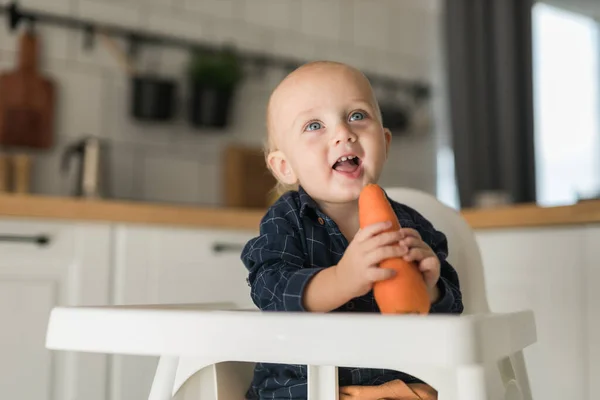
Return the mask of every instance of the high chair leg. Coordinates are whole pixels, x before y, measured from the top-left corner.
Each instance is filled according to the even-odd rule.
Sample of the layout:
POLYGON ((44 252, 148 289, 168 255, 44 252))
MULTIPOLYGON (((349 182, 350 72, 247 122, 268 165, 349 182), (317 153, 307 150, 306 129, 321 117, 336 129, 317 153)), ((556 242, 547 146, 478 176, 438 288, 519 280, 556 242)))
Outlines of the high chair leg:
POLYGON ((172 357, 162 356, 159 360, 157 368, 148 399, 149 400, 172 400, 172 392, 178 365, 178 357, 172 357))
MULTIPOLYGON (((456 386, 456 400, 522 400, 522 397, 514 397, 514 388, 506 387, 502 381, 500 372, 496 363, 491 363, 488 365, 475 365, 467 367, 461 367, 455 372, 456 386), (511 397, 504 397, 509 395, 511 397)), ((442 397, 440 392, 439 400, 451 400, 444 397, 442 397)))
POLYGON ((339 400, 338 374, 338 368, 335 366, 324 366, 308 365, 307 368, 308 377, 307 382, 308 400, 339 400))

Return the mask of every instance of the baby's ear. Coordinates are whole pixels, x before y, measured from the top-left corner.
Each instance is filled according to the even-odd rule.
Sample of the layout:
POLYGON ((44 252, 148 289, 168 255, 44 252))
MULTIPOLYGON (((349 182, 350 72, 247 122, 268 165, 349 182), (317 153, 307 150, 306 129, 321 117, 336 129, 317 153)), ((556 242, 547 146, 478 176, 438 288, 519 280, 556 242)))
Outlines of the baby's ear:
POLYGON ((293 185, 297 183, 297 178, 290 164, 283 153, 278 150, 270 153, 267 157, 267 162, 269 167, 274 174, 278 180, 288 185, 293 185))
POLYGON ((384 134, 386 149, 386 157, 387 157, 389 150, 392 138, 392 134, 390 130, 388 128, 384 128, 384 134))

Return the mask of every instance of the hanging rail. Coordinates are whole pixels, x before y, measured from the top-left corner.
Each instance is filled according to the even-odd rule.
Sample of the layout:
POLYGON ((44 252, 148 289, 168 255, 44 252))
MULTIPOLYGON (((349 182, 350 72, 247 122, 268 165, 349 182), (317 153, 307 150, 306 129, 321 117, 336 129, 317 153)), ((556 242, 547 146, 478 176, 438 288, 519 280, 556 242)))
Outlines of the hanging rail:
MULTIPOLYGON (((94 33, 100 31, 108 35, 120 37, 128 41, 130 46, 129 51, 131 55, 135 56, 139 45, 144 43, 155 44, 160 44, 168 46, 186 48, 210 53, 219 51, 221 47, 215 45, 168 35, 139 30, 133 30, 122 26, 76 18, 69 16, 59 15, 37 10, 25 10, 18 5, 16 1, 4 6, 0 5, 0 14, 6 14, 7 22, 10 30, 15 31, 23 20, 33 25, 40 23, 50 25, 59 26, 76 30, 82 30, 86 35, 86 43, 89 47, 93 42, 94 33)), ((372 73, 365 72, 372 84, 390 90, 401 90, 407 92, 418 101, 425 99, 429 96, 429 87, 422 83, 400 79, 372 73)), ((249 51, 235 50, 242 62, 260 67, 280 68, 289 71, 303 64, 302 60, 249 51)))

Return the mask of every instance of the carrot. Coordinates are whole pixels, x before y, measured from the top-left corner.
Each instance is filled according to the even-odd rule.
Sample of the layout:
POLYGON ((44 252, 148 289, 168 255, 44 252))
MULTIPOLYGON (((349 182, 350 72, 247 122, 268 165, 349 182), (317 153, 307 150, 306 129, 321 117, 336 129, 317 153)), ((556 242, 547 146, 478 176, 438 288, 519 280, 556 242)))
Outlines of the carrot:
MULTIPOLYGON (((383 281, 375 282, 373 289, 375 299, 382 314, 428 314, 430 307, 430 300, 424 279, 415 262, 408 262, 401 258, 391 258, 381 262, 379 267, 394 269, 397 274, 393 277, 383 281)), ((400 225, 398 219, 380 186, 376 184, 368 184, 362 189, 359 199, 359 220, 361 228, 374 223, 391 221, 392 225, 389 230, 400 230, 400 225)))

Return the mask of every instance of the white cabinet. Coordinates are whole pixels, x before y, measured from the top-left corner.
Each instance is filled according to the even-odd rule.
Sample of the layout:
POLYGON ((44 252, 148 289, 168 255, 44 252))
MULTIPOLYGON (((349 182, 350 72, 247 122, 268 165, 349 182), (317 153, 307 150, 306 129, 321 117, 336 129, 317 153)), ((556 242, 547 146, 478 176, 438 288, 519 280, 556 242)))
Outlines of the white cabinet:
POLYGON ((598 385, 597 380, 600 375, 600 311, 600 290, 598 290, 598 284, 600 281, 600 246, 598 245, 600 237, 600 227, 596 226, 591 226, 585 229, 585 248, 583 268, 583 280, 585 287, 585 307, 581 310, 584 314, 586 323, 584 333, 584 339, 588 347, 587 355, 584 359, 588 369, 587 378, 588 399, 600 399, 600 385, 598 385))
POLYGON ((49 312, 56 305, 102 305, 111 304, 228 302, 239 308, 254 308, 246 281, 247 272, 240 259, 241 247, 256 233, 250 232, 166 228, 141 225, 133 226, 68 222, 59 223, 3 218, 0 222, 0 317, 3 325, 0 333, 0 399, 41 400, 147 400, 157 362, 157 358, 47 351, 44 344, 49 312), (39 243, 39 239, 47 239, 47 244, 39 243))
POLYGON ((0 353, 0 399, 41 400, 65 399, 78 400, 106 400, 106 355, 52 352, 45 349, 45 336, 49 313, 53 306, 66 305, 107 304, 108 299, 108 289, 110 265, 110 227, 106 225, 50 223, 17 219, 2 219, 0 223, 0 353), (47 244, 39 244, 38 239, 47 239, 47 244))
POLYGON ((115 247, 114 252, 115 268, 113 301, 115 304, 162 303, 234 302, 238 308, 253 306, 249 294, 249 288, 246 282, 247 272, 240 258, 241 249, 254 234, 250 233, 219 230, 163 228, 143 226, 118 226, 115 231, 115 247))
MULTIPOLYGON (((539 342, 525 350, 525 359, 529 372, 534 398, 550 400, 575 399, 595 399, 599 396, 587 396, 587 386, 588 367, 586 363, 588 348, 586 325, 590 321, 598 318, 593 315, 596 306, 587 311, 586 290, 589 286, 592 296, 598 297, 594 288, 596 282, 585 268, 597 269, 592 260, 586 259, 586 247, 597 248, 592 240, 586 241, 586 232, 584 227, 561 228, 553 227, 549 229, 520 229, 481 231, 477 233, 485 268, 485 276, 490 309, 499 312, 532 309, 535 314, 539 342)), ((590 328, 596 338, 600 337, 600 330, 598 324, 590 328)), ((597 356, 595 363, 595 375, 600 372, 597 356)), ((600 237, 600 229, 596 229, 595 238, 600 237)), ((597 354, 599 345, 593 343, 597 354)), ((596 260, 600 253, 596 249, 596 260)))
MULTIPOLYGON (((254 308, 246 280, 247 272, 240 258, 241 247, 256 233, 201 229, 184 229, 141 226, 119 226, 115 229, 114 254, 115 271, 112 285, 113 289, 111 301, 114 304, 140 304, 230 302, 237 308, 254 308)), ((111 356, 110 385, 111 400, 143 400, 147 398, 158 360, 154 357, 126 356, 111 356)))

